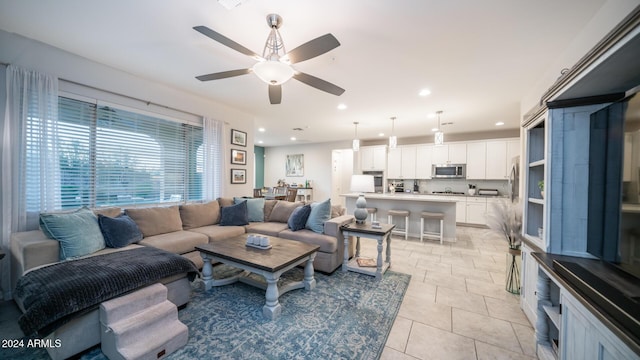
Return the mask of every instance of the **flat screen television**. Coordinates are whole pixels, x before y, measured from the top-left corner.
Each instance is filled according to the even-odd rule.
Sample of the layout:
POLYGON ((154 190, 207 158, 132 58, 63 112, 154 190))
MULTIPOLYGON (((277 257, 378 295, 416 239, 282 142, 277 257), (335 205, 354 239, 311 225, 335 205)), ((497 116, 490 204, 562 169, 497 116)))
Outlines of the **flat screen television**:
POLYGON ((591 114, 590 119, 589 164, 589 197, 587 251, 592 255, 619 268, 640 279, 640 96, 639 87, 625 98, 591 114))

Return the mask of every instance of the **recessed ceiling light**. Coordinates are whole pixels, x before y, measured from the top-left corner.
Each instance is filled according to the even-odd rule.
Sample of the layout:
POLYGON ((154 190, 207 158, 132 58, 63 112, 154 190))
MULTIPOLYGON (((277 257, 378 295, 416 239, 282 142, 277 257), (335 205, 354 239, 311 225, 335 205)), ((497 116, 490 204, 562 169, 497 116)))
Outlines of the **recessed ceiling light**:
POLYGON ((336 107, 340 110, 344 110, 348 107, 344 104, 340 104, 336 107))
POLYGON ((431 130, 432 132, 436 132, 440 129, 436 128, 432 128, 431 130))
POLYGON ((261 144, 264 142, 261 140, 259 140, 258 143, 261 144))
POLYGON ((261 127, 257 129, 259 130, 257 131, 261 132, 265 132, 265 128, 261 127))
POLYGON ((428 89, 423 89, 419 92, 419 96, 427 96, 431 94, 431 91, 428 89))
POLYGON ((292 141, 296 141, 296 137, 291 137, 290 140, 292 141))
POLYGON ((496 126, 500 126, 504 125, 504 122, 503 122, 499 121, 501 122, 496 122, 495 124, 496 126))
POLYGON ((436 117, 436 114, 434 113, 429 113, 428 115, 427 113, 427 118, 432 119, 436 117))
POLYGON ((379 137, 383 137, 384 136, 384 132, 383 134, 382 132, 378 134, 379 137))

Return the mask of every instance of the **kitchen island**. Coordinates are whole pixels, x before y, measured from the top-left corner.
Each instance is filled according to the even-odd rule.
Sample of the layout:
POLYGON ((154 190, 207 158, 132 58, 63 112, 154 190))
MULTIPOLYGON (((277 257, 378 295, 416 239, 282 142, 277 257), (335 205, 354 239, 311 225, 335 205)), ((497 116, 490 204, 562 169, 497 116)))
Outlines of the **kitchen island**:
MULTIPOLYGON (((441 196, 405 193, 389 193, 385 194, 373 193, 367 193, 365 196, 368 207, 373 207, 377 208, 377 219, 382 223, 387 223, 387 219, 388 211, 394 209, 410 211, 409 222, 409 236, 419 238, 420 230, 420 214, 423 211, 444 213, 444 241, 455 241, 456 237, 456 200, 441 196)), ((355 193, 341 194, 345 198, 347 211, 351 215, 356 207, 355 203, 359 194, 355 193)), ((425 231, 437 231, 439 226, 439 222, 429 221, 425 221, 425 231)), ((404 219, 400 220, 395 218, 394 223, 404 227, 404 219)))

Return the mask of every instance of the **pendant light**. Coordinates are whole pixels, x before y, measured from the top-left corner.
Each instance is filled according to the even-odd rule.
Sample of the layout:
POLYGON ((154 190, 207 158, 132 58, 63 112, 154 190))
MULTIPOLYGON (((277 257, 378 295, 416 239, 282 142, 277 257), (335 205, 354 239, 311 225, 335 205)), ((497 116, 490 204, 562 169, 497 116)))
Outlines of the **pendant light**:
POLYGON ((355 152, 359 151, 360 145, 360 141, 358 138, 357 131, 357 127, 359 123, 360 122, 353 122, 353 123, 355 126, 355 137, 352 142, 352 148, 354 152, 355 152))
POLYGON ((391 149, 395 149, 397 146, 397 138, 394 133, 394 129, 395 121, 396 117, 391 117, 392 123, 392 130, 391 135, 389 138, 389 148, 391 149))
POLYGON ((441 129, 440 126, 440 115, 441 115, 443 111, 437 111, 438 119, 438 126, 436 134, 435 132, 434 141, 435 145, 443 145, 444 143, 444 134, 441 129))

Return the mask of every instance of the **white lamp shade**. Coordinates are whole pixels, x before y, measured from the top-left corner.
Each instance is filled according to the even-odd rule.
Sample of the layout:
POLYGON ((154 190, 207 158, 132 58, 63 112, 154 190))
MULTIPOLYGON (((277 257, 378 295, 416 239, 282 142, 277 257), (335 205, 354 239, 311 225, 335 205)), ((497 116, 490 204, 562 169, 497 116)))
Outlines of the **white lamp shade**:
POLYGON ((259 62, 252 67, 252 71, 262 80, 266 83, 272 85, 279 85, 284 83, 290 79, 294 74, 294 70, 287 64, 278 61, 270 60, 259 62))
POLYGON ((359 152, 360 144, 360 140, 358 139, 354 139, 352 142, 352 150, 357 152, 358 150, 359 152))
POLYGON ((389 137, 389 148, 394 149, 397 147, 397 136, 394 135, 389 137))
POLYGON ((370 192, 375 192, 374 181, 374 177, 371 175, 352 175, 351 179, 351 183, 350 190, 353 192, 363 193, 370 192))

